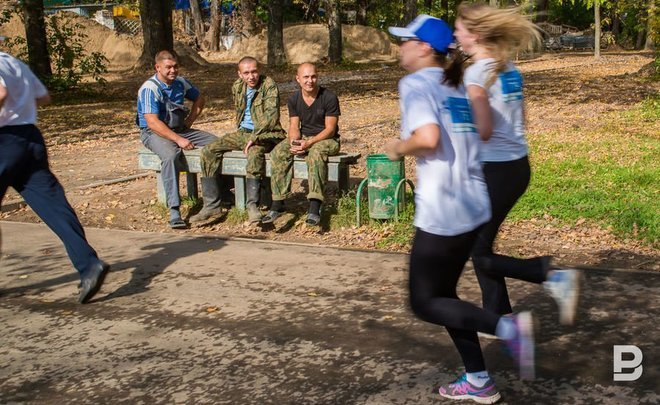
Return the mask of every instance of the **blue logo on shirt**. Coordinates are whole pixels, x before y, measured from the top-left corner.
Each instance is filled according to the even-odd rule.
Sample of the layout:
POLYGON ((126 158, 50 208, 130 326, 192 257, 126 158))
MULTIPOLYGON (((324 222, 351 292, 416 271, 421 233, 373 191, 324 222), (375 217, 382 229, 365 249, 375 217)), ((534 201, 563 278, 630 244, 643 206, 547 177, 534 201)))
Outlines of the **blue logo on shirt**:
POLYGON ((506 102, 519 101, 523 99, 522 88, 522 76, 518 70, 514 70, 506 72, 498 74, 502 84, 502 90, 503 100, 506 102))
POLYGON ((476 131, 473 121, 471 109, 467 99, 454 97, 447 97, 445 104, 445 106, 449 111, 451 115, 452 125, 452 133, 468 133, 476 131))

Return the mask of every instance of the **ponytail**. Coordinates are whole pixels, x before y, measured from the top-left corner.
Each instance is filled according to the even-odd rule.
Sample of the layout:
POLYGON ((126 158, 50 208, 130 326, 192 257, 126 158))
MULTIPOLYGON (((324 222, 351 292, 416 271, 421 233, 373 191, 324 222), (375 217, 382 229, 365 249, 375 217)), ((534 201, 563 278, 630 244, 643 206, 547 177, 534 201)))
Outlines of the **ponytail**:
POLYGON ((464 54, 456 49, 450 49, 448 56, 450 56, 450 62, 446 65, 444 69, 445 73, 443 81, 443 84, 447 84, 455 88, 457 88, 462 84, 463 80, 463 75, 465 68, 465 62, 468 60, 469 56, 464 54))

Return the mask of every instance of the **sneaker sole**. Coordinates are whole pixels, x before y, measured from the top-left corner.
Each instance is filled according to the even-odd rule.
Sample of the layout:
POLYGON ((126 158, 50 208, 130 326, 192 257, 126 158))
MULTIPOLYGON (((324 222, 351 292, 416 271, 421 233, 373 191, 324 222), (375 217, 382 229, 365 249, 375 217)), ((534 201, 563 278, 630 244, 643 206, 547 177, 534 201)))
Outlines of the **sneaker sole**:
POLYGON ((580 291, 582 274, 577 270, 573 270, 568 273, 570 275, 572 288, 570 291, 570 295, 562 302, 562 306, 560 309, 560 324, 565 325, 572 325, 575 320, 580 291))
POLYGON ((453 395, 444 394, 440 393, 441 396, 449 399, 460 400, 466 399, 467 400, 471 400, 481 404, 493 404, 497 402, 501 397, 500 393, 497 393, 489 397, 482 397, 474 396, 469 394, 452 396, 453 395))
POLYGON ((531 312, 521 312, 517 317, 520 330, 523 337, 520 342, 519 367, 520 378, 524 380, 531 380, 535 379, 535 367, 534 328, 531 312))

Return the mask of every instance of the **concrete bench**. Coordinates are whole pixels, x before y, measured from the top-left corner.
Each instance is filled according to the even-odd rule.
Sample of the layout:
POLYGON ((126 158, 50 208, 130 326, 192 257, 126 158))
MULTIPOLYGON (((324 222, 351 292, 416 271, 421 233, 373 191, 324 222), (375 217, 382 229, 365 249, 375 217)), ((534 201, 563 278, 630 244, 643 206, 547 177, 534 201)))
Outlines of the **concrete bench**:
MULTIPOLYGON (((241 151, 231 151, 224 154, 222 166, 222 174, 232 176, 234 180, 235 204, 236 208, 245 209, 245 183, 247 156, 241 151)), ((361 155, 357 153, 340 153, 339 155, 328 157, 328 181, 335 182, 340 190, 345 191, 349 190, 349 166, 356 164, 361 155)), ((187 191, 189 197, 198 198, 197 176, 201 171, 200 149, 194 149, 183 153, 185 158, 184 167, 187 179, 187 191)), ((157 176, 157 189, 158 199, 161 203, 165 203, 165 194, 160 173, 161 162, 158 156, 143 146, 138 152, 138 165, 139 169, 155 171, 157 176)), ((308 169, 304 157, 295 156, 293 167, 293 178, 306 180, 308 176, 308 169)), ((266 155, 266 176, 271 177, 271 166, 268 153, 266 155)))

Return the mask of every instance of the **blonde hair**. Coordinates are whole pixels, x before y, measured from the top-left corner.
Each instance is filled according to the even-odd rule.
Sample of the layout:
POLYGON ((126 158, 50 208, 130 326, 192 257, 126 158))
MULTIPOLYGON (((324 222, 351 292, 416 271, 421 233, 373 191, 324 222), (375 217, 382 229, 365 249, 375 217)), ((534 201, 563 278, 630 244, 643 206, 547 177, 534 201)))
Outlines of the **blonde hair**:
POLYGON ((538 27, 519 12, 519 8, 506 8, 500 9, 481 4, 469 4, 463 3, 459 6, 457 17, 468 31, 479 36, 479 44, 488 50, 495 60, 493 71, 487 82, 488 87, 496 80, 498 74, 504 71, 508 62, 519 50, 532 50, 543 41, 538 27))

